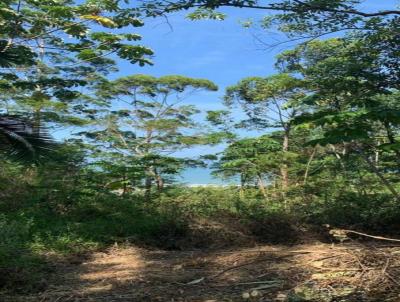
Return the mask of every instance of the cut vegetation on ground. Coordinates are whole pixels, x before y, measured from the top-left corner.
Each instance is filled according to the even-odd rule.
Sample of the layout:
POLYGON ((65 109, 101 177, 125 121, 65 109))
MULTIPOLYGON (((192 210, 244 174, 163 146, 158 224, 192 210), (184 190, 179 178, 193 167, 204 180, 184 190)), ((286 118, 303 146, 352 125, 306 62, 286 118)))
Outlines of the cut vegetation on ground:
POLYGON ((156 301, 164 302, 183 301, 199 302, 236 301, 348 301, 400 301, 400 248, 386 243, 352 241, 344 244, 329 244, 318 242, 312 242, 290 246, 280 245, 258 245, 252 248, 234 247, 210 250, 206 249, 198 250, 170 251, 140 248, 129 245, 116 245, 103 251, 68 258, 61 262, 55 263, 51 273, 44 279, 45 289, 35 294, 5 295, 2 301, 41 301, 45 302, 64 301, 156 301))
POLYGON ((142 302, 232 302, 399 302, 400 294, 400 0, 0 0, 0 302, 142 302), (222 186, 195 186, 203 181, 193 172, 190 185, 181 176, 190 171, 209 171, 222 186), (264 51, 255 50, 254 40, 264 51))

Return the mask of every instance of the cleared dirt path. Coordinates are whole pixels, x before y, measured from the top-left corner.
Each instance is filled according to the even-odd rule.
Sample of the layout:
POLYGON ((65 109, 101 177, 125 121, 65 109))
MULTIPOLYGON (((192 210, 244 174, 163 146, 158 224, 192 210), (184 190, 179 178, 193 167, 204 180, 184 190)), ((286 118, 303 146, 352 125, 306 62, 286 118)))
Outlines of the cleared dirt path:
POLYGON ((95 253, 84 259, 63 265, 59 264, 55 274, 49 276, 47 289, 43 292, 32 295, 3 297, 4 301, 26 301, 53 302, 76 301, 189 301, 198 302, 235 301, 303 301, 298 298, 309 299, 304 301, 400 301, 400 247, 368 245, 354 243, 334 246, 317 242, 289 247, 265 245, 253 248, 227 249, 215 251, 170 251, 148 250, 130 246, 116 246, 105 251, 95 253))

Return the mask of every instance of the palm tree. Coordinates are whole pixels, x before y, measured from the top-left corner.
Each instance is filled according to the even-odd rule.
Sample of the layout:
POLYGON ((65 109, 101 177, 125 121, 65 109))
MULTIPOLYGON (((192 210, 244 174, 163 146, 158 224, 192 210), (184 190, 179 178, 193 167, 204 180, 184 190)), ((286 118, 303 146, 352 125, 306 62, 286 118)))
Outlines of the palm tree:
POLYGON ((23 161, 35 161, 40 159, 45 154, 52 150, 54 145, 54 142, 52 138, 43 127, 36 126, 26 118, 16 115, 2 114, 4 115, 0 115, 0 152, 15 159, 23 161))

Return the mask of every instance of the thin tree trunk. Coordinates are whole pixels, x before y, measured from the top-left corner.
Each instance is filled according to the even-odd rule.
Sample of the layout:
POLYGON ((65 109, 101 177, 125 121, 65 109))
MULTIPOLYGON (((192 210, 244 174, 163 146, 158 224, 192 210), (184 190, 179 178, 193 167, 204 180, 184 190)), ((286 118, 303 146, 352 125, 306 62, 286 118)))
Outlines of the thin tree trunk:
POLYGON ((384 176, 374 164, 367 155, 363 154, 360 151, 361 155, 370 168, 372 172, 376 174, 377 177, 381 180, 382 184, 386 186, 386 187, 392 194, 396 199, 398 201, 400 201, 400 195, 392 185, 384 176))
POLYGON ((269 198, 268 197, 265 187, 265 185, 261 175, 259 174, 257 175, 258 181, 258 186, 265 199, 269 198))
POLYGON ((127 179, 125 171, 123 174, 123 189, 122 196, 125 196, 127 192, 127 179))
POLYGON ((311 154, 307 163, 307 164, 304 176, 303 184, 304 186, 307 182, 307 180, 311 163, 314 158, 316 151, 316 147, 314 147, 312 154, 311 154))
POLYGON ((245 179, 242 173, 240 175, 240 188, 239 195, 240 199, 244 199, 244 191, 245 179))
MULTIPOLYGON (((40 106, 34 109, 34 134, 38 136, 40 136, 41 123, 42 116, 41 109, 42 111, 42 106, 40 106)), ((45 57, 45 43, 43 39, 39 38, 38 42, 39 50, 39 57, 41 62, 43 62, 45 57)), ((37 65, 36 71, 39 78, 43 75, 42 68, 41 69, 40 65, 37 65)), ((35 92, 42 93, 43 90, 41 85, 39 84, 40 85, 36 85, 35 92)))
POLYGON ((158 191, 162 191, 164 187, 164 181, 161 175, 160 176, 154 168, 155 181, 157 186, 158 191))
MULTIPOLYGON (((289 122, 290 119, 286 121, 284 120, 285 116, 282 112, 282 110, 278 100, 274 97, 272 99, 274 104, 275 104, 281 125, 284 131, 283 143, 282 148, 284 155, 287 151, 288 153, 289 145, 289 137, 291 128, 289 122)), ((282 163, 281 167, 280 168, 281 175, 282 193, 283 197, 285 197, 285 192, 287 191, 289 184, 288 167, 286 163, 282 163)), ((292 114, 295 115, 295 113, 293 110, 292 114)))
MULTIPOLYGON (((154 177, 154 173, 153 171, 154 167, 153 166, 149 166, 147 169, 145 179, 145 199, 148 201, 150 201, 151 197, 151 193, 152 183, 154 177)), ((147 146, 142 154, 144 155, 148 155, 149 151, 149 147, 148 147, 152 140, 152 130, 147 128, 145 142, 147 146)))
MULTIPOLYGON (((286 163, 283 163, 280 169, 281 170, 282 186, 283 191, 286 191, 289 185, 288 167, 286 163)), ((286 127, 284 131, 284 133, 282 149, 284 153, 288 152, 289 146, 289 135, 290 131, 289 127, 286 127)))
POLYGON ((152 180, 152 179, 151 175, 146 175, 145 180, 145 198, 148 202, 150 200, 151 196, 152 180))
POLYGON ((340 154, 336 149, 335 145, 330 144, 330 146, 335 156, 338 160, 343 171, 343 174, 346 179, 347 179, 347 171, 346 166, 341 155, 340 154))
MULTIPOLYGON (((384 124, 386 131, 387 137, 389 141, 391 144, 395 144, 396 142, 394 135, 389 123, 387 122, 384 123, 384 124)), ((399 167, 400 167, 400 151, 396 149, 394 151, 396 155, 396 160, 399 167)))

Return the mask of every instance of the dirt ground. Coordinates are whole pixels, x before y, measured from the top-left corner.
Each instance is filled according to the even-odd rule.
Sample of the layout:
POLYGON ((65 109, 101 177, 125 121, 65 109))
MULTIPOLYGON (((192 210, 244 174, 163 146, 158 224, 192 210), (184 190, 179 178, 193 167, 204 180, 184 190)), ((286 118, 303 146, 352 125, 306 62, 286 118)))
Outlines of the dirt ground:
POLYGON ((45 290, 36 294, 2 297, 0 300, 6 302, 29 301, 47 302, 86 301, 155 301, 176 302, 180 301, 203 302, 232 301, 328 301, 400 301, 400 246, 390 245, 386 242, 374 242, 362 243, 354 241, 341 244, 329 244, 316 241, 291 246, 277 245, 261 245, 249 248, 244 247, 231 249, 170 251, 147 249, 126 245, 117 245, 107 250, 57 264, 55 273, 48 276, 45 290))

